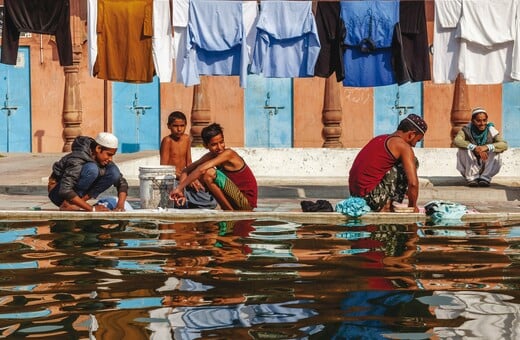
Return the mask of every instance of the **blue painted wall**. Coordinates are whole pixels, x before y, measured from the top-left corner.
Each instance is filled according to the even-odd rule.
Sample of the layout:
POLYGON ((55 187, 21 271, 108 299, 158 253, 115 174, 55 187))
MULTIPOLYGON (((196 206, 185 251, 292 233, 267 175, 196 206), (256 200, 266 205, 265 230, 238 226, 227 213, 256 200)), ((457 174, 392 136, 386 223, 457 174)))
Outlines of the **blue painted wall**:
MULTIPOLYGON (((374 123, 374 136, 382 134, 391 133, 395 131, 400 121, 405 118, 409 113, 414 113, 423 117, 423 106, 422 101, 423 91, 421 81, 414 83, 407 83, 400 86, 396 85, 383 86, 374 88, 374 108, 375 112, 374 123)), ((422 147, 422 141, 415 146, 422 147)))
POLYGON ((119 138, 119 148, 122 153, 126 153, 147 150, 158 150, 160 145, 160 113, 159 82, 157 76, 152 83, 136 84, 118 82, 113 82, 113 128, 114 134, 119 138))
POLYGON ((504 139, 508 142, 509 147, 520 147, 520 83, 516 82, 508 83, 503 84, 502 103, 502 131, 504 139))
POLYGON ((247 82, 248 86, 245 90, 245 147, 264 147, 273 148, 292 147, 293 139, 293 88, 292 79, 288 78, 265 78, 260 75, 249 75, 247 82))
POLYGON ((20 47, 18 51, 18 59, 16 65, 12 65, 0 64, 0 151, 5 152, 31 152, 31 101, 30 78, 30 56, 28 47, 20 47))

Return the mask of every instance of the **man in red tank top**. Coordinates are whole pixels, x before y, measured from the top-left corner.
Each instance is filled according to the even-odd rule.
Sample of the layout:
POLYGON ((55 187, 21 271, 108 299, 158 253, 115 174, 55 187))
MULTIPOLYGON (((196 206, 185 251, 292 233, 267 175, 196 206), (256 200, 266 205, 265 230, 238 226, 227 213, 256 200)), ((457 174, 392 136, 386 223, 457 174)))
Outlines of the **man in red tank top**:
POLYGON ((349 173, 349 190, 351 196, 364 198, 370 208, 374 211, 391 211, 393 201, 402 202, 406 193, 408 197, 408 206, 413 208, 415 213, 419 211, 417 204, 419 183, 417 173, 418 164, 412 148, 423 138, 427 128, 425 121, 418 115, 411 114, 402 120, 394 133, 375 137, 363 148, 355 158, 349 173))

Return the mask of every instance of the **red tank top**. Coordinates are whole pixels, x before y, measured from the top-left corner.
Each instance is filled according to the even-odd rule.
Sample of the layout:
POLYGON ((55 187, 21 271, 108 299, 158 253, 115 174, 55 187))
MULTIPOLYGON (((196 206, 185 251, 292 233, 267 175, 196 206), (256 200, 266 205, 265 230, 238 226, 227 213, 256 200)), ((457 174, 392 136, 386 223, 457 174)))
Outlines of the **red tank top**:
POLYGON ((221 169, 224 173, 239 189, 246 197, 250 204, 252 208, 257 208, 257 203, 258 189, 256 179, 253 173, 247 164, 244 163, 244 167, 237 171, 228 171, 221 169))
POLYGON ((379 184, 386 173, 398 162, 388 149, 386 143, 391 135, 381 135, 374 138, 364 147, 361 150, 356 157, 349 172, 349 191, 352 196, 363 197, 375 188, 379 184))

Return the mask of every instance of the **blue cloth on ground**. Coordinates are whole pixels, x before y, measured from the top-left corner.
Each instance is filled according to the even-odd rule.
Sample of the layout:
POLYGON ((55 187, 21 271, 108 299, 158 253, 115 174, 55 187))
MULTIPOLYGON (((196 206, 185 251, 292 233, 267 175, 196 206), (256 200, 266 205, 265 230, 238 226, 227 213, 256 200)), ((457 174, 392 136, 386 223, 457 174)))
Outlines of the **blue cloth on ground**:
POLYGON ((434 200, 429 202, 424 206, 426 215, 430 217, 432 221, 436 224, 452 221, 459 221, 463 215, 467 213, 467 209, 465 205, 458 203, 448 201, 438 200, 434 200))
POLYGON ((369 207, 364 199, 359 197, 350 197, 337 203, 335 208, 336 212, 339 212, 346 215, 353 217, 357 217, 361 216, 366 213, 371 211, 370 207, 369 207))
MULTIPOLYGON (((108 196, 110 197, 106 197, 100 198, 97 202, 97 204, 102 205, 103 205, 109 209, 112 210, 117 206, 118 198, 113 196, 108 196)), ((134 210, 132 206, 127 202, 129 201, 125 201, 124 208, 127 211, 134 210)))

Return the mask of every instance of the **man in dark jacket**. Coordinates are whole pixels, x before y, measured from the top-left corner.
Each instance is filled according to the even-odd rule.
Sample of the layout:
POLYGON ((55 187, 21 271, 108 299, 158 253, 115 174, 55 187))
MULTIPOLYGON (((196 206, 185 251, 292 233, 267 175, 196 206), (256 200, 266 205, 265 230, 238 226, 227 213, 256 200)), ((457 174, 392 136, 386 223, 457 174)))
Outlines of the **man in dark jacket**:
POLYGON ((112 160, 117 150, 118 140, 113 134, 101 131, 95 139, 85 136, 78 136, 73 142, 71 152, 54 163, 48 186, 50 200, 62 210, 108 211, 107 207, 100 205, 91 206, 87 201, 93 199, 113 185, 117 188, 118 196, 118 201, 113 211, 124 211, 124 208, 128 190, 128 183, 112 160))

